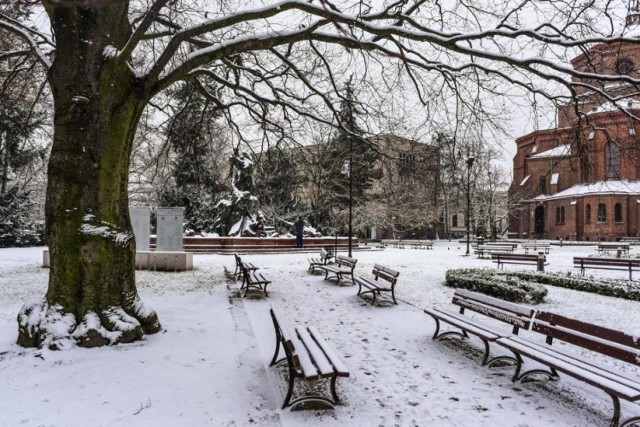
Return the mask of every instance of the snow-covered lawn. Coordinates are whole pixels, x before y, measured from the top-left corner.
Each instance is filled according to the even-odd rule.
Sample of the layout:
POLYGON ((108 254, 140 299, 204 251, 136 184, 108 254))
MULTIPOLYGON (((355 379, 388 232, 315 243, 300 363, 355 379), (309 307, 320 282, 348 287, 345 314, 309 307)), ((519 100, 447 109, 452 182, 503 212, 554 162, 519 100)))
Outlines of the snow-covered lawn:
MULTIPOLYGON (((353 253, 358 260, 357 273, 368 275, 376 262, 401 271, 397 289, 400 304, 373 306, 356 296, 357 286, 338 286, 306 272, 308 254, 244 255, 270 279, 269 298, 238 298, 239 282, 227 282, 225 268, 233 271, 234 256, 195 255, 196 270, 184 273, 137 272, 141 298, 158 311, 164 330, 141 343, 89 350, 77 348, 60 352, 19 348, 15 343, 17 331, 16 315, 25 300, 45 295, 48 270, 40 268, 42 248, 0 250, 0 426, 201 426, 283 425, 288 426, 568 426, 607 425, 613 409, 609 397, 602 391, 565 377, 557 382, 511 383, 512 367, 487 368, 480 366, 481 342, 473 337, 467 345, 431 340, 435 322, 421 310, 434 305, 449 305, 453 290, 442 285, 446 269, 460 267, 494 267, 490 261, 463 256, 465 245, 441 240, 432 250, 392 249, 353 253), (268 310, 271 304, 277 305, 293 324, 312 324, 321 330, 343 357, 353 375, 338 380, 338 392, 345 404, 332 411, 280 411, 285 392, 285 379, 277 369, 268 367, 276 343, 268 310)), ((636 334, 640 326, 640 303, 550 287, 548 298, 538 307, 636 334)), ((574 271, 571 256, 594 254, 594 247, 552 247, 547 271, 574 271)), ((623 402, 623 417, 640 413, 640 407, 623 402)), ((626 272, 594 271, 593 276, 625 278, 626 272)), ((619 365, 634 375, 636 369, 619 365)))

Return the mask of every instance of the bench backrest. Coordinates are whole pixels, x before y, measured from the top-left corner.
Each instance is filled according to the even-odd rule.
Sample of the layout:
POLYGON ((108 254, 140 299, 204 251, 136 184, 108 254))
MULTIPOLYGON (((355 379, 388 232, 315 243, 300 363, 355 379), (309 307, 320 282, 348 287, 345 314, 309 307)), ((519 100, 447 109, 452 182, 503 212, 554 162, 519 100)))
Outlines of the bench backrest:
POLYGON ((527 307, 482 294, 462 289, 456 289, 453 298, 452 303, 461 307, 459 312, 463 313, 465 308, 514 326, 514 333, 518 328, 529 329, 533 316, 535 313, 535 309, 527 307))
POLYGON ((236 261, 236 265, 240 267, 242 264, 242 262, 240 256, 236 253, 234 253, 235 261, 236 261))
POLYGON ((381 278, 393 284, 395 284, 399 275, 399 272, 390 268, 381 265, 376 263, 374 266, 372 273, 374 274, 376 279, 381 278))
POLYGON ((509 245, 478 245, 477 248, 479 250, 488 250, 499 251, 497 250, 511 251, 513 250, 513 246, 509 245))
POLYGON ((541 311, 537 313, 532 327, 533 331, 547 335, 547 343, 551 344, 554 339, 560 340, 590 350, 636 365, 640 366, 640 339, 626 333, 570 318, 553 313, 541 311))
POLYGON ((350 257, 342 255, 337 255, 335 259, 336 262, 340 265, 342 265, 348 267, 352 269, 354 268, 357 262, 357 259, 350 257))
POLYGON ((586 266, 596 266, 600 265, 603 266, 610 265, 627 266, 636 267, 640 267, 640 259, 620 258, 606 258, 584 257, 573 257, 574 266, 588 265, 586 266))
MULTIPOLYGON (((491 260, 523 260, 521 261, 537 260, 540 255, 538 254, 523 254, 501 253, 495 253, 495 252, 491 254, 491 260)), ((541 258, 546 259, 543 253, 541 258)))

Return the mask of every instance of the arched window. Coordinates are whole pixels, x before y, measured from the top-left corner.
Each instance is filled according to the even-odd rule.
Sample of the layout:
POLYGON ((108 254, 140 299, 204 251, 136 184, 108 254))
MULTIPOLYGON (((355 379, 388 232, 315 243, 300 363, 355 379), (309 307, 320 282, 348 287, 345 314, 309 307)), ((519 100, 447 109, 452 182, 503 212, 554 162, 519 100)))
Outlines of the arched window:
POLYGON ((560 210, 560 221, 563 225, 565 221, 565 211, 564 207, 561 207, 560 210))
POLYGON ((590 224, 591 222, 591 205, 589 204, 586 205, 585 214, 585 222, 586 224, 590 224))
POLYGON ((620 203, 616 203, 614 206, 614 221, 617 222, 623 222, 623 219, 622 206, 620 203))
POLYGON ((458 227, 458 216, 459 215, 456 214, 452 215, 452 227, 458 227))
POLYGON ((620 151, 620 144, 613 142, 607 144, 605 151, 605 159, 606 175, 607 179, 620 179, 621 160, 620 151))
POLYGON ((602 203, 598 203, 597 217, 597 221, 600 222, 606 222, 607 220, 607 213, 606 204, 602 203))

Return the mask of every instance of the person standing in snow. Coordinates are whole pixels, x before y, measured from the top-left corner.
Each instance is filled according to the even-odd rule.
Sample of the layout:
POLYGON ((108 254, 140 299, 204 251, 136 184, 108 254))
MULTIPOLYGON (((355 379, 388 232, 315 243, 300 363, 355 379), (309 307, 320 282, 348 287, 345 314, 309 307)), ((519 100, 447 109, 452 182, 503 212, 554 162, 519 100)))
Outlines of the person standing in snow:
POLYGON ((294 223, 294 229, 296 237, 296 247, 301 248, 303 247, 303 238, 304 224, 304 220, 302 216, 300 216, 294 223))

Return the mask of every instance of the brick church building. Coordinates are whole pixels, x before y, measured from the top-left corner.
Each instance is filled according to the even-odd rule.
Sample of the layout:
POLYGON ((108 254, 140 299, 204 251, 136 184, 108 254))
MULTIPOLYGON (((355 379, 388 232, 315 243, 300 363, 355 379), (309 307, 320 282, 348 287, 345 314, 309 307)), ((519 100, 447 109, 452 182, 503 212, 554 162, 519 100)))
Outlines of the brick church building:
MULTIPOLYGON (((557 128, 532 132, 517 139, 517 151, 513 160, 513 181, 509 189, 510 206, 509 233, 511 237, 575 240, 584 241, 614 241, 626 236, 640 236, 640 123, 633 119, 632 115, 640 117, 640 92, 637 86, 617 80, 611 82, 582 80, 585 86, 576 86, 577 100, 557 109, 557 128), (617 105, 627 111, 622 111, 609 100, 617 98, 617 105), (595 87, 609 95, 597 94, 595 87)), ((572 60, 571 65, 577 71, 640 78, 640 44, 619 43, 599 44, 572 60)), ((640 36, 640 11, 635 5, 627 17, 625 36, 640 36)))

